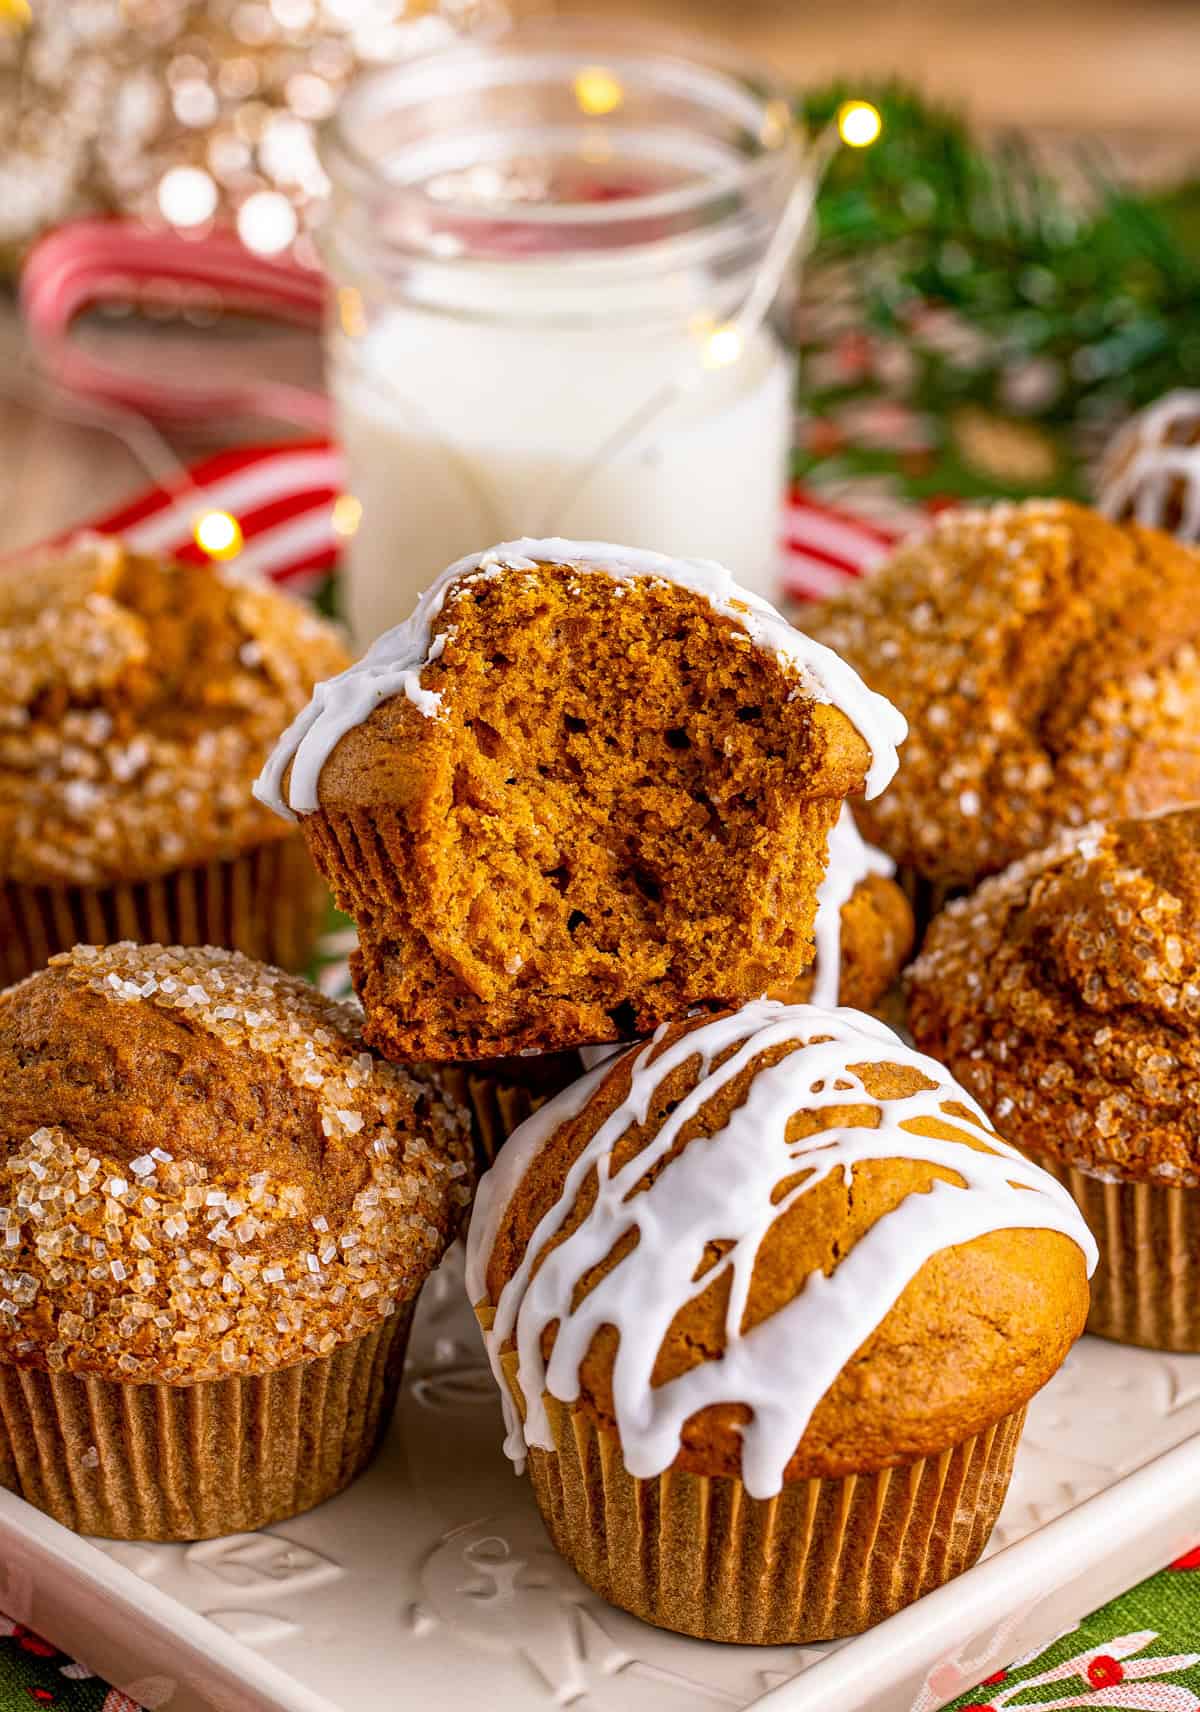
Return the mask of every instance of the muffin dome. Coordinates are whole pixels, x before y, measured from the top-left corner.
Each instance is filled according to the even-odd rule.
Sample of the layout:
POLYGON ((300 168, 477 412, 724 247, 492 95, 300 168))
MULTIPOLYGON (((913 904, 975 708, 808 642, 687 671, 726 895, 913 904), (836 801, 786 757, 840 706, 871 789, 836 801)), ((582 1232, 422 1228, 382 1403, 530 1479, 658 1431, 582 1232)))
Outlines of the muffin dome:
POLYGON ((1107 515, 1167 530, 1186 542, 1200 542, 1200 391, 1177 389, 1130 419, 1109 445, 1101 464, 1098 483, 1100 507, 1107 515))
POLYGON ((538 1459, 556 1448, 551 1416, 568 1409, 617 1434, 625 1469, 643 1479, 673 1469, 741 1479, 752 1499, 770 1498, 788 1483, 886 1468, 943 1452, 1022 1407, 1057 1368, 1085 1320, 1093 1244, 1069 1196, 994 1134, 976 1103, 940 1068, 867 1016, 759 1001, 732 1015, 680 1024, 594 1071, 517 1131, 482 1184, 468 1239, 468 1282, 507 1406, 510 1455, 538 1459))
POLYGON ((356 1008, 328 1000, 304 982, 230 952, 119 944, 103 949, 81 946, 0 997, 0 1225, 0 1363, 126 1381, 192 1382, 275 1370, 323 1355, 378 1325, 414 1295, 454 1234, 468 1200, 470 1146, 460 1117, 431 1080, 379 1062, 364 1050, 356 1008))
POLYGON ((904 722, 837 658, 809 641, 718 566, 600 544, 557 541, 511 543, 450 567, 408 622, 378 641, 359 665, 321 689, 278 748, 259 786, 263 799, 300 816, 316 862, 360 930, 353 970, 370 1040, 388 1055, 452 1061, 622 1039, 701 1005, 715 1008, 756 996, 807 964, 827 835, 847 793, 880 789, 893 771, 904 722))
POLYGON ((250 844, 281 838, 285 829, 251 797, 251 785, 272 745, 319 680, 347 664, 336 630, 282 592, 214 566, 193 567, 132 554, 116 539, 91 537, 8 570, 0 580, 0 879, 33 885, 94 884, 152 878, 169 870, 233 856, 250 844))
POLYGON ((903 767, 890 789, 859 815, 865 831, 898 862, 948 886, 965 885, 1046 844, 1059 827, 1181 804, 1200 793, 1200 557, 1168 536, 1118 523, 1066 502, 1041 501, 945 515, 926 537, 902 547, 877 574, 813 615, 810 628, 902 709, 911 724, 903 767))
POLYGON ((1065 836, 948 907, 933 923, 922 955, 908 975, 910 1025, 919 1045, 943 1058, 988 1110, 1037 1155, 1105 1178, 1194 1185, 1200 1182, 1200 809, 1191 808, 1150 818, 1121 820, 1065 836))

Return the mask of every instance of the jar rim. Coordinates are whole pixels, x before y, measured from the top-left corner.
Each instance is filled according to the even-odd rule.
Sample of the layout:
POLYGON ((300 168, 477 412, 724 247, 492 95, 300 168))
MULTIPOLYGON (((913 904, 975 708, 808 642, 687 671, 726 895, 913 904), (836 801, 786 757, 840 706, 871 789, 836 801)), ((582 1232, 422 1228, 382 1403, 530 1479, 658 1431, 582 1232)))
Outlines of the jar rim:
MULTIPOLYGON (((523 20, 497 33, 463 41, 397 65, 370 68, 353 79, 336 111, 320 128, 320 156, 334 186, 371 198, 385 194, 390 204, 436 220, 452 216, 459 231, 498 223, 531 230, 568 226, 586 248, 590 237, 618 225, 630 231, 662 218, 703 220, 732 190, 752 198, 791 183, 803 138, 785 85, 763 67, 717 48, 700 37, 577 14, 559 14, 523 20), (362 135, 372 121, 434 99, 530 85, 570 85, 588 73, 614 78, 618 88, 640 81, 720 117, 739 131, 747 152, 727 155, 721 171, 701 172, 674 186, 627 193, 612 200, 531 200, 501 196, 483 202, 449 199, 396 172, 392 161, 373 156, 362 135)), ((608 116, 583 110, 589 124, 608 116)))

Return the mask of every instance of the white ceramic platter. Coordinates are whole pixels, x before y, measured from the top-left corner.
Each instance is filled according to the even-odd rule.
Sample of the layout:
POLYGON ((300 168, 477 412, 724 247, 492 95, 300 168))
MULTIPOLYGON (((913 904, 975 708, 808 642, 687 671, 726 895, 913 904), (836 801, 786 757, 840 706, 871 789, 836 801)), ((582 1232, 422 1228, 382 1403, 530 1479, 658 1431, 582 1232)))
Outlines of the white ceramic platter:
POLYGON ((1085 1339, 1032 1407, 1009 1497, 986 1559, 976 1569, 865 1636, 835 1647, 741 1649, 692 1641, 656 1631, 598 1601, 548 1547, 527 1482, 516 1478, 502 1455, 498 1402, 461 1284, 461 1256, 455 1253, 425 1290, 396 1421, 378 1463, 352 1490, 307 1516, 262 1533, 180 1547, 82 1542, 7 1492, 0 1491, 0 1610, 40 1631, 150 1708, 184 1712, 428 1712, 524 1712, 570 1707, 579 1712, 694 1712, 762 1703, 773 1712, 929 1712, 1014 1657, 1048 1641, 1106 1599, 1200 1540, 1200 1357, 1167 1357, 1085 1339))

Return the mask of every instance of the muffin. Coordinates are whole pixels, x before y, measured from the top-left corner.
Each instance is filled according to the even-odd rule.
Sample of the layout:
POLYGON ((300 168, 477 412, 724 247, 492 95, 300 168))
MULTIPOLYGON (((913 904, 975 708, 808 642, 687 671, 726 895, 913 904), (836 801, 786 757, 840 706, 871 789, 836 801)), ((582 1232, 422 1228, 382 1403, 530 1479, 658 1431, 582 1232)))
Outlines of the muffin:
POLYGON ((179 565, 131 553, 116 539, 90 537, 8 568, 0 579, 0 985, 16 981, 78 941, 213 942, 297 968, 306 963, 324 900, 299 838, 251 799, 251 783, 278 736, 320 679, 347 661, 336 632, 301 604, 263 583, 236 579, 228 569, 179 565))
MULTIPOLYGON (((913 914, 904 893, 889 877, 893 866, 883 854, 863 843, 849 810, 844 807, 829 840, 829 866, 819 889, 815 924, 816 960, 803 974, 777 987, 770 996, 795 1004, 808 1001, 867 1009, 899 1004, 896 981, 913 945, 913 914)), ((470 1112, 479 1159, 489 1164, 507 1137, 535 1110, 616 1049, 611 1042, 602 1046, 438 1066, 438 1074, 447 1091, 470 1112)), ((349 993, 349 976, 341 979, 340 990, 349 993)))
POLYGON ((1100 1244, 1101 1263, 1093 1283, 1090 1330, 1121 1341, 1160 1349, 1200 1351, 1200 808, 1148 818, 1117 820, 1061 836, 1050 848, 1011 867, 950 907, 932 924, 923 955, 909 972, 910 1024, 917 1043, 945 1060, 998 1122, 1011 1127, 1023 1149, 1070 1188, 1100 1244))
POLYGON ((462 1119, 431 1080, 379 1062, 363 1048, 356 1008, 326 999, 304 981, 224 950, 123 945, 75 948, 0 997, 0 1227, 0 1482, 71 1528, 121 1539, 195 1539, 258 1528, 312 1507, 346 1486, 370 1461, 391 1411, 417 1291, 459 1226, 470 1193, 470 1150, 462 1119))
POLYGON ((395 1059, 476 1060, 641 1035, 697 1006, 713 1009, 756 996, 807 963, 828 834, 848 793, 881 790, 893 771, 904 722, 838 659, 810 642, 719 566, 600 544, 552 540, 510 543, 454 564, 427 592, 410 620, 378 640, 357 667, 322 687, 279 745, 258 786, 263 801, 300 816, 314 859, 361 936, 351 967, 372 1044, 395 1059))
POLYGON ((1094 1246, 1068 1193, 995 1135, 974 1102, 936 1063, 913 1052, 875 1018, 761 1000, 727 1016, 688 1020, 601 1066, 521 1127, 482 1182, 468 1237, 468 1285, 506 1408, 508 1454, 527 1466, 553 1544, 598 1594, 651 1623, 706 1639, 786 1645, 856 1633, 967 1568, 981 1553, 1004 1496, 1027 1401, 1054 1373, 1084 1324, 1094 1246))
POLYGON ((925 537, 903 546, 877 574, 814 614, 811 628, 903 709, 912 726, 903 766, 892 787, 859 814, 863 830, 898 863, 925 916, 941 899, 1045 845, 1058 828, 1180 804, 1200 794, 1200 556, 1167 536, 1130 524, 1117 524, 1067 502, 1040 501, 946 514, 925 537))
POLYGON ((824 1007, 842 1005, 863 1010, 875 1010, 894 984, 914 945, 914 916, 906 896, 893 879, 895 864, 882 852, 866 844, 858 832, 851 809, 844 805, 829 838, 827 870, 817 893, 818 905, 814 924, 815 958, 800 976, 775 986, 768 995, 790 1004, 810 1002, 824 1007))
POLYGON ((1200 543, 1200 391, 1178 389, 1130 419, 1107 447, 1098 472, 1099 505, 1106 515, 1164 529, 1186 542, 1200 543))

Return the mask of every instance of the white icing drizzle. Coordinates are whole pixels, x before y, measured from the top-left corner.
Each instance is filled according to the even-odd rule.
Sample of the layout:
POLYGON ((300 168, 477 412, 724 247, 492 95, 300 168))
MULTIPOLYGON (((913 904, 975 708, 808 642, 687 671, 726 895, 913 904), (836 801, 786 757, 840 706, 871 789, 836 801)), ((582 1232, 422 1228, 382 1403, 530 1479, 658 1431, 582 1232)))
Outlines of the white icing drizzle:
POLYGON ((421 673, 445 648, 445 631, 434 638, 431 631, 451 587, 466 578, 493 576, 507 570, 534 570, 539 563, 561 564, 623 582, 641 578, 665 580, 704 596, 716 611, 740 624, 758 648, 799 672, 804 694, 840 708, 872 750, 865 793, 872 798, 886 787, 898 765, 896 750, 908 730, 903 716, 884 697, 868 689, 855 671, 830 649, 796 630, 767 600, 737 584, 730 573, 715 561, 681 559, 613 544, 552 539, 508 542, 453 563, 421 596, 410 618, 379 637, 362 659, 341 674, 316 686, 311 701, 283 734, 254 787, 256 798, 286 818, 317 810, 320 772, 337 743, 385 700, 404 694, 426 717, 438 714, 440 695, 421 687, 421 673), (290 763, 292 770, 286 801, 282 781, 290 763))
POLYGON ((817 908, 814 923, 815 958, 813 982, 808 1003, 818 1007, 837 1007, 841 970, 841 910, 863 880, 871 873, 889 877, 895 872, 895 863, 881 851, 865 842, 858 831, 849 803, 844 803, 829 838, 826 873, 817 893, 817 908))
MULTIPOLYGON (((637 1478, 653 1478, 675 1461, 683 1425, 697 1411, 719 1403, 747 1405, 753 1415, 742 1431, 742 1479, 752 1498, 772 1497, 821 1397, 933 1254, 995 1231, 1015 1228, 1055 1230, 1077 1243, 1092 1271, 1098 1251, 1074 1203, 1058 1183, 993 1134, 980 1108, 935 1061, 908 1048, 883 1023, 855 1011, 781 1005, 764 999, 684 1034, 651 1063, 655 1040, 634 1049, 630 1092, 573 1162, 556 1203, 543 1215, 499 1301, 484 1342, 505 1403, 507 1454, 521 1467, 526 1446, 554 1448, 543 1393, 570 1405, 580 1396, 580 1368, 596 1330, 610 1324, 620 1334, 611 1383, 625 1467, 637 1478), (862 1236, 829 1277, 814 1271, 787 1305, 745 1333, 741 1327, 758 1249, 767 1231, 801 1196, 838 1171, 847 1178, 866 1160, 921 1160, 958 1173, 963 1187, 939 1179, 928 1193, 910 1195, 862 1236), (677 1312, 724 1271, 732 1277, 724 1353, 657 1387, 650 1384, 655 1360, 677 1312), (798 1041, 809 1043, 756 1073, 745 1101, 710 1140, 695 1140, 661 1169, 650 1188, 629 1194, 703 1104, 771 1046, 798 1041), (701 1077, 647 1145, 614 1174, 613 1151, 630 1126, 645 1121, 656 1089, 672 1070, 699 1056, 701 1077), (789 1144, 785 1127, 795 1111, 851 1104, 878 1107, 877 1128, 832 1128, 789 1144), (910 1065, 937 1085, 903 1099, 875 1100, 849 1066, 866 1063, 910 1065), (993 1153, 912 1132, 914 1120, 942 1117, 949 1100, 973 1114, 993 1153), (567 1218, 587 1174, 596 1170, 597 1199, 584 1220, 533 1268, 567 1218), (639 1241, 575 1307, 574 1286, 631 1230, 639 1241), (523 1423, 504 1378, 499 1357, 514 1338, 526 1415, 523 1423), (708 1242, 732 1244, 698 1283, 695 1275, 708 1242), (806 1168, 811 1174, 773 1204, 772 1193, 783 1180, 806 1168), (542 1334, 553 1321, 558 1327, 549 1364, 542 1362, 542 1334)), ((613 1066, 601 1066, 520 1125, 482 1184, 468 1238, 467 1285, 475 1305, 486 1299, 486 1267, 507 1205, 534 1157, 563 1121, 579 1112, 613 1066)))
POLYGON ((1133 418, 1117 436, 1106 455, 1101 476, 1100 506, 1106 515, 1119 516, 1131 510, 1139 524, 1162 529, 1170 527, 1181 540, 1200 541, 1200 391, 1176 389, 1133 418), (1171 444, 1168 437, 1177 423, 1190 421, 1197 430, 1197 444, 1171 444), (1171 527, 1169 505, 1174 498, 1180 503, 1180 519, 1171 527))

